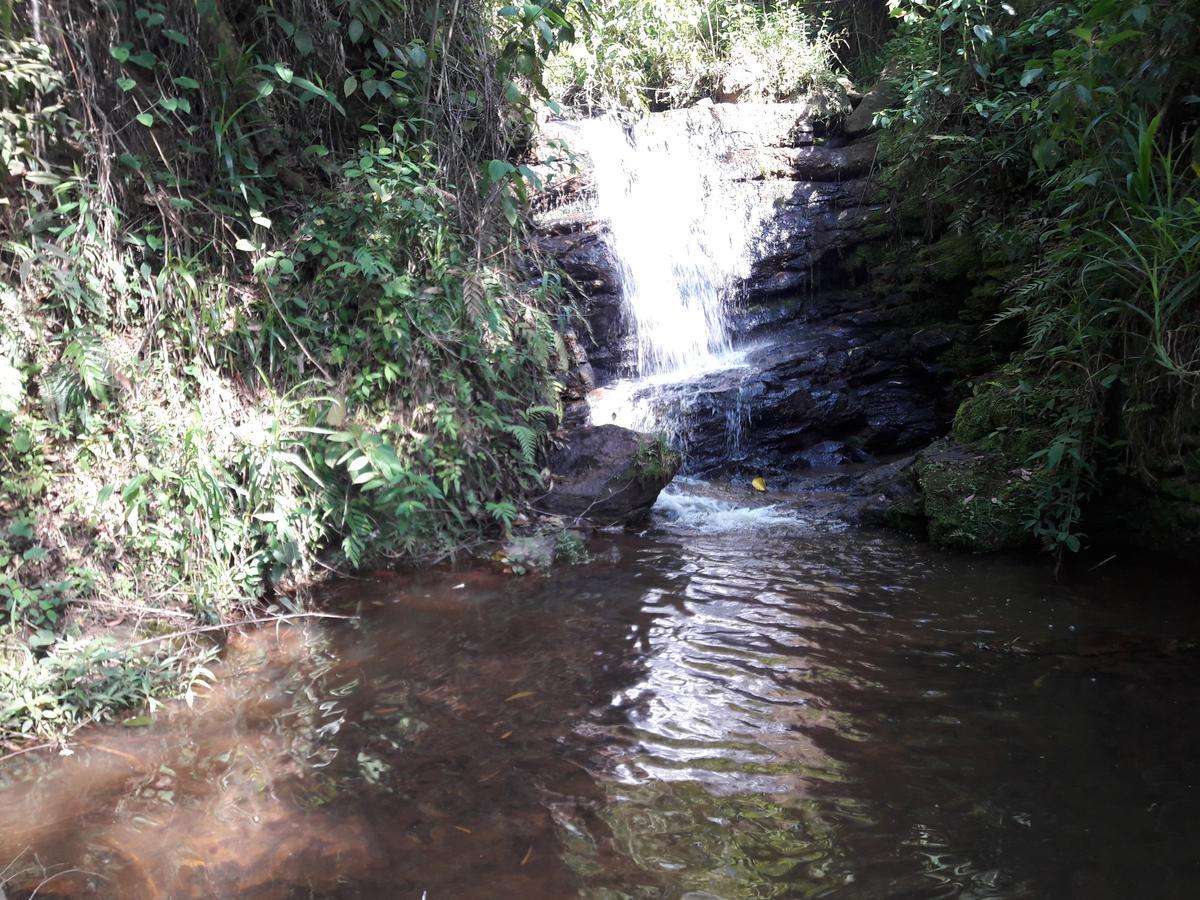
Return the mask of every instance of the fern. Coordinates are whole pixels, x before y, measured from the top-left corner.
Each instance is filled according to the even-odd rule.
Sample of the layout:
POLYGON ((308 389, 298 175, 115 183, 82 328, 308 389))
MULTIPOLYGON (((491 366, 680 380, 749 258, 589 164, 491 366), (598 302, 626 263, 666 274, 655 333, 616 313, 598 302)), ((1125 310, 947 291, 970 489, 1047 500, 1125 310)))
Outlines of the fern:
POLYGON ((514 437, 518 443, 523 460, 529 465, 533 465, 536 460, 536 452, 538 437, 538 433, 529 427, 513 423, 510 423, 504 426, 506 431, 514 437))

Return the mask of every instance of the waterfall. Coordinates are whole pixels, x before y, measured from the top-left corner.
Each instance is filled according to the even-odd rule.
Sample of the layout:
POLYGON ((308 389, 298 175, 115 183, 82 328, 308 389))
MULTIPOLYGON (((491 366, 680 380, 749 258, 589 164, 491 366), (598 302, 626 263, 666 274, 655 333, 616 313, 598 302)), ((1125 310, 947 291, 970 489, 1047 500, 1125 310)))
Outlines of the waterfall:
POLYGON ((732 287, 749 273, 751 248, 760 220, 746 194, 721 176, 720 159, 724 135, 715 120, 700 108, 698 115, 645 117, 627 129, 616 117, 605 117, 587 121, 580 130, 582 148, 594 165, 598 215, 607 227, 607 242, 617 260, 624 306, 636 333, 638 374, 644 376, 711 370, 730 348, 725 309, 732 287))

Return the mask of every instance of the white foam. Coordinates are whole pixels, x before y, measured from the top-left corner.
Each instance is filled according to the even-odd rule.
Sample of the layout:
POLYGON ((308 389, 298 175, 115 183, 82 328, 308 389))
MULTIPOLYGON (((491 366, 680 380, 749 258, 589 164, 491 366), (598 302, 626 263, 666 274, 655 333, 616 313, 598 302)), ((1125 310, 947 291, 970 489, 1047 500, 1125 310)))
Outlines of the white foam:
POLYGON ((653 509, 656 519, 669 527, 706 534, 801 528, 807 525, 795 511, 776 504, 757 506, 742 506, 733 502, 699 494, 689 493, 672 486, 660 495, 653 509))

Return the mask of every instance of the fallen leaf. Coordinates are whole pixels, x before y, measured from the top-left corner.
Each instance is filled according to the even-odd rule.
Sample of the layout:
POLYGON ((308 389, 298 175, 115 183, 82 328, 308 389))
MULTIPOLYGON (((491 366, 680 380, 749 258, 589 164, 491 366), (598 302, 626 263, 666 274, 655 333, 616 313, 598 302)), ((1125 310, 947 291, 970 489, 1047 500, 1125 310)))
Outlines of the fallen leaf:
POLYGON ((520 691, 506 698, 505 702, 508 702, 532 696, 537 692, 531 691, 520 691))
POLYGON ((767 486, 764 478, 760 476, 752 479, 751 486, 757 491, 762 492, 766 492, 767 486))
POLYGON ((527 851, 520 864, 522 866, 526 865, 530 860, 533 854, 534 849, 532 844, 527 851))

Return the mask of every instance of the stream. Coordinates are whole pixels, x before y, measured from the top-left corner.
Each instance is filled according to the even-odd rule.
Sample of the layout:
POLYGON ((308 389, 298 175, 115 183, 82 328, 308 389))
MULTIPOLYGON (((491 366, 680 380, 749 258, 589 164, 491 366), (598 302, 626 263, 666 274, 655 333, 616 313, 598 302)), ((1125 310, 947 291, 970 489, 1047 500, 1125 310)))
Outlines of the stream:
POLYGON ((1158 569, 1114 562, 1059 583, 1042 560, 949 556, 899 537, 818 527, 774 507, 748 508, 685 486, 664 496, 646 533, 609 535, 594 542, 591 562, 517 579, 487 564, 341 582, 330 587, 326 603, 361 620, 248 632, 232 640, 215 689, 192 707, 168 704, 152 722, 93 729, 73 743, 73 756, 27 754, 0 768, 0 858, 7 862, 8 895, 131 897, 691 898, 794 897, 1191 897, 1200 871, 1193 824, 1200 813, 1196 663, 1200 630, 1191 583, 1158 569))

